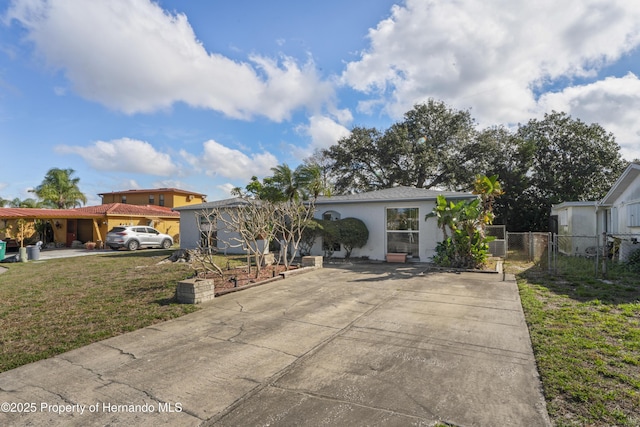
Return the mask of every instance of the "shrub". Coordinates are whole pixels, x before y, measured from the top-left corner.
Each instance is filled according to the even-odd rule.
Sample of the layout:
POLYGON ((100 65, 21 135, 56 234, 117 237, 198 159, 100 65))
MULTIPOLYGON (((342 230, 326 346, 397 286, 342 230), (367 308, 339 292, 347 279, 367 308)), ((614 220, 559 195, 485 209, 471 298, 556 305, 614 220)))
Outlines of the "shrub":
POLYGON ((302 237, 299 244, 300 252, 302 256, 309 255, 317 237, 321 234, 322 228, 320 221, 312 218, 304 229, 302 233, 302 237))
POLYGON ((356 218, 346 218, 338 221, 338 232, 339 242, 344 246, 345 252, 345 259, 350 258, 352 250, 363 246, 367 243, 369 234, 367 227, 362 221, 356 218))
POLYGON ((445 237, 444 241, 438 244, 433 259, 436 264, 447 267, 466 268, 479 268, 487 261, 489 249, 488 242, 495 239, 493 236, 485 237, 483 232, 485 224, 490 223, 491 218, 480 204, 480 199, 450 202, 443 196, 439 195, 433 211, 425 216, 425 220, 432 217, 436 217, 445 237))
POLYGON ((339 230, 337 225, 337 221, 323 220, 319 220, 320 227, 319 228, 321 236, 323 240, 323 249, 326 257, 332 257, 336 246, 340 244, 339 237, 339 230))
POLYGON ((356 218, 346 218, 337 221, 325 220, 316 220, 316 225, 307 229, 310 234, 308 240, 312 243, 316 236, 321 236, 323 240, 323 248, 325 257, 331 257, 341 244, 345 251, 345 259, 349 258, 354 248, 358 248, 363 246, 367 243, 369 234, 367 227, 362 221, 356 218))

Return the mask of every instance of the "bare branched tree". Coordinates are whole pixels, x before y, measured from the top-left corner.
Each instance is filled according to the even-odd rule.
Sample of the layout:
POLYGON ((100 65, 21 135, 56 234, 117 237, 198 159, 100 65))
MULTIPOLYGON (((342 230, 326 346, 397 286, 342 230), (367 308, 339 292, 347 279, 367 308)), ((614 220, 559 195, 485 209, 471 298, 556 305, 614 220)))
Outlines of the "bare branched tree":
POLYGON ((276 205, 270 201, 241 198, 235 205, 219 208, 217 217, 218 223, 225 230, 217 233, 217 239, 229 247, 236 248, 240 247, 255 259, 256 267, 256 277, 259 276, 261 267, 264 263, 265 257, 265 246, 268 250, 268 243, 274 239, 276 229, 274 222, 276 205))
POLYGON ((313 201, 305 202, 296 199, 283 202, 277 203, 275 213, 274 224, 276 228, 276 234, 280 239, 282 261, 286 269, 288 269, 290 262, 298 251, 303 235, 305 229, 311 221, 313 217, 315 206, 313 201), (291 260, 288 258, 291 254, 291 260))
POLYGON ((194 251, 192 264, 195 270, 205 273, 216 272, 222 275, 222 270, 215 263, 214 256, 220 249, 233 248, 241 248, 255 261, 257 278, 261 268, 265 263, 265 257, 268 252, 268 243, 278 238, 281 245, 280 257, 277 261, 283 263, 288 270, 292 258, 298 252, 305 228, 311 223, 315 208, 314 201, 304 201, 296 199, 275 202, 251 198, 245 195, 241 195, 232 202, 221 207, 201 211, 196 214, 200 235, 198 250, 194 251))

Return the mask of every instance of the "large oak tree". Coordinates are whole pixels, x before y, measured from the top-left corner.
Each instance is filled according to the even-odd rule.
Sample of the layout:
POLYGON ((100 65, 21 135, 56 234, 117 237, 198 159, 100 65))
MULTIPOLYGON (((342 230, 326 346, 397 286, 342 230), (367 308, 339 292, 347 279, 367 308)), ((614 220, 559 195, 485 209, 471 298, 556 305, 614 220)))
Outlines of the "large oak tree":
POLYGON ((496 127, 475 131, 475 122, 467 111, 456 111, 439 102, 431 100, 424 104, 415 105, 404 117, 403 121, 394 124, 384 131, 359 127, 354 128, 351 134, 322 152, 323 160, 328 160, 328 168, 336 194, 375 190, 401 185, 425 188, 472 191, 475 175, 498 176, 505 194, 495 200, 496 224, 505 224, 510 231, 547 231, 551 205, 565 201, 597 200, 603 197, 628 164, 621 158, 620 149, 613 135, 597 124, 587 124, 564 113, 554 112, 545 115, 543 119, 534 119, 512 131, 504 127, 496 127))
POLYGON ((467 178, 464 166, 469 160, 466 156, 469 151, 468 147, 474 143, 475 124, 468 111, 457 111, 440 102, 430 100, 426 103, 415 105, 413 109, 406 113, 402 122, 394 124, 384 132, 371 128, 355 127, 349 136, 343 138, 322 153, 331 160, 331 172, 336 193, 359 192, 387 188, 397 185, 413 186, 419 188, 445 187, 451 189, 458 189, 467 178))
POLYGON ((524 230, 547 230, 551 205, 565 201, 594 201, 603 198, 627 165, 620 155, 620 148, 613 135, 598 124, 587 124, 564 113, 555 111, 545 115, 542 120, 532 119, 527 124, 520 126, 516 134, 520 143, 532 148, 530 161, 523 180, 525 184, 521 199, 526 202, 519 209, 527 209, 519 215, 525 222, 520 226, 524 230))

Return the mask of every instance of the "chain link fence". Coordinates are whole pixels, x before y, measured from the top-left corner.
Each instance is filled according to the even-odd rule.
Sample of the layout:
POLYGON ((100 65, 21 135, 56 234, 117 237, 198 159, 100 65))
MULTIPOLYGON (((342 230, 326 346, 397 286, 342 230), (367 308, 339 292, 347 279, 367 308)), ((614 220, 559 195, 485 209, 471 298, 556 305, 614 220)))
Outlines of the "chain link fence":
POLYGON ((585 275, 598 278, 608 278, 620 274, 640 274, 640 234, 608 234, 580 236, 533 232, 521 233, 507 232, 505 237, 506 245, 506 260, 534 262, 551 273, 559 275, 585 275))
POLYGON ((489 242, 489 251, 492 256, 499 257, 506 257, 507 252, 506 229, 505 225, 488 225, 485 229, 486 236, 491 236, 495 239, 489 242))
POLYGON ((626 262, 639 267, 640 261, 640 234, 607 234, 608 250, 608 255, 612 260, 617 261, 626 262))
POLYGON ((548 258, 549 243, 550 233, 542 232, 505 232, 506 250, 505 259, 517 261, 539 262, 548 258))

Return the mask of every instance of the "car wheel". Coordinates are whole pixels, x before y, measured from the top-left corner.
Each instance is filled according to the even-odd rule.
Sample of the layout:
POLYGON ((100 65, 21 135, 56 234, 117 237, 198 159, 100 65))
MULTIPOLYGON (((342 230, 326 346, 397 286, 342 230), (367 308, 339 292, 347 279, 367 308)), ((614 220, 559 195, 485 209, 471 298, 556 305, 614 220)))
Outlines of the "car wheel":
POLYGON ((171 241, 168 239, 164 239, 161 245, 162 250, 163 249, 169 249, 172 245, 171 241))
POLYGON ((139 244, 138 241, 134 240, 130 240, 127 244, 127 249, 131 251, 137 250, 139 248, 139 244))

